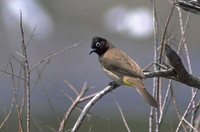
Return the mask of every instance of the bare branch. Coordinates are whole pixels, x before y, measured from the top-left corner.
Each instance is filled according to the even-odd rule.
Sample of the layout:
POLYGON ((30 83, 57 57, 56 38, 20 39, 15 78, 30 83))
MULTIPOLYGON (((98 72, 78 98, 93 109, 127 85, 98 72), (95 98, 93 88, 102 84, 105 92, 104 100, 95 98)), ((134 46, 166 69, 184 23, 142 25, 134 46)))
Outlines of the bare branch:
POLYGON ((79 42, 71 46, 67 47, 64 49, 54 53, 49 56, 48 56, 44 58, 38 62, 33 66, 30 68, 30 72, 34 69, 39 65, 42 63, 43 63, 50 60, 52 58, 58 55, 59 54, 69 50, 70 49, 75 47, 79 45, 81 43, 79 42))
MULTIPOLYGON (((86 96, 80 98, 77 103, 76 107, 73 108, 75 108, 81 112, 81 111, 84 109, 77 104, 79 104, 84 101, 86 101, 92 98, 92 96, 93 98, 96 93, 93 93, 93 94, 86 96)), ((59 89, 59 92, 65 96, 67 98, 73 103, 75 101, 72 96, 71 96, 63 90, 61 89, 59 89)), ((88 116, 91 116, 93 114, 88 113, 88 116)), ((79 92, 78 95, 76 96, 79 96, 79 92)), ((71 110, 70 114, 72 112, 71 110)))
POLYGON ((184 119, 184 123, 185 121, 190 127, 191 128, 196 132, 198 132, 198 130, 196 130, 196 129, 193 125, 192 127, 192 123, 191 125, 184 117, 183 121, 184 119))
POLYGON ((8 65, 9 65, 10 61, 8 61, 5 68, 5 70, 2 70, 2 71, 0 70, 0 72, 2 72, 2 73, 0 73, 0 79, 6 73, 1 71, 2 71, 7 71, 8 65))
MULTIPOLYGON (((151 0, 153 11, 153 22, 154 38, 154 61, 153 59, 154 63, 154 71, 157 71, 158 69, 159 68, 155 65, 158 61, 158 59, 156 58, 160 58, 158 56, 158 50, 157 50, 159 46, 158 45, 158 37, 159 39, 158 34, 158 18, 156 8, 155 0, 151 0)), ((155 109, 152 106, 150 111, 149 118, 149 132, 152 132, 153 130, 153 114, 155 109)), ((155 98, 157 94, 157 91, 156 90, 158 85, 157 84, 159 78, 154 78, 153 81, 153 94, 155 98)))
POLYGON ((0 129, 2 129, 2 128, 5 124, 9 118, 12 113, 15 100, 14 97, 13 97, 10 109, 9 110, 9 111, 3 121, 0 125, 0 129))
POLYGON ((63 118, 63 119, 60 124, 59 129, 58 131, 61 132, 63 132, 64 127, 67 120, 69 116, 76 107, 78 104, 81 97, 84 96, 84 95, 88 89, 87 83, 85 83, 80 93, 75 100, 76 101, 73 101, 72 105, 70 107, 66 112, 63 118))
POLYGON ((79 94, 75 87, 66 80, 63 81, 68 85, 68 86, 76 95, 77 97, 79 94))
POLYGON ((167 90, 165 96, 163 103, 163 106, 161 108, 161 113, 159 119, 159 124, 161 124, 163 120, 165 113, 167 109, 168 103, 169 101, 168 100, 170 97, 170 93, 169 95, 171 88, 172 90, 172 80, 170 79, 169 81, 167 90))
POLYGON ((24 32, 23 28, 22 15, 21 9, 20 12, 20 26, 22 42, 21 41, 22 55, 25 57, 23 58, 24 64, 23 68, 24 72, 24 76, 26 81, 24 81, 24 85, 26 89, 26 118, 27 132, 30 132, 30 76, 29 63, 27 53, 27 48, 25 42, 24 32))
MULTIPOLYGON (((187 60, 188 65, 189 73, 192 74, 192 70, 190 58, 188 49, 186 40, 185 36, 186 28, 189 26, 187 26, 189 22, 190 15, 191 13, 189 12, 187 16, 186 23, 185 21, 185 26, 183 26, 183 22, 182 13, 179 7, 178 8, 179 16, 179 20, 181 32, 181 36, 182 34, 180 41, 179 48, 181 45, 183 41, 183 44, 187 60)), ((190 120, 191 124, 189 125, 193 126, 194 124, 195 117, 196 111, 197 110, 193 110, 192 113, 191 118, 191 122, 190 120)), ((193 88, 191 89, 192 97, 195 92, 195 89, 193 88)), ((194 108, 196 103, 194 99, 192 106, 192 108, 194 108)), ((189 132, 192 132, 193 131, 192 128, 191 126, 189 132)))
POLYGON ((174 70, 172 67, 171 69, 165 70, 156 71, 152 72, 146 72, 145 70, 144 74, 145 78, 161 77, 166 78, 172 78, 170 77, 175 76, 174 70))
MULTIPOLYGON (((172 102, 174 105, 175 110, 179 120, 181 120, 181 116, 179 108, 177 103, 176 98, 174 94, 173 88, 171 86, 171 92, 172 102)), ((186 126, 183 124, 182 123, 183 130, 186 132, 187 132, 186 126)))
POLYGON ((19 132, 23 132, 24 131, 23 128, 22 121, 22 117, 20 115, 20 107, 18 103, 17 96, 17 88, 15 83, 15 79, 13 66, 11 60, 10 61, 10 66, 12 74, 13 74, 12 78, 13 86, 13 97, 14 95, 13 99, 14 97, 14 102, 16 106, 16 108, 18 119, 18 128, 19 126, 18 130, 19 128, 19 132))
POLYGON ((27 81, 25 79, 19 76, 12 73, 8 72, 5 70, 0 69, 0 72, 4 73, 8 75, 13 76, 20 79, 24 81, 27 81))
POLYGON ((92 94, 81 98, 80 101, 81 102, 88 100, 94 97, 98 92, 92 94))
POLYGON ((176 132, 178 132, 185 118, 185 117, 187 114, 192 104, 192 103, 196 96, 198 92, 197 90, 192 97, 190 101, 188 106, 187 107, 187 108, 182 116, 180 121, 176 129, 176 132))
POLYGON ((115 98, 113 97, 115 96, 112 96, 115 103, 119 111, 122 118, 124 124, 127 130, 127 132, 131 132, 130 128, 129 127, 123 112, 119 104, 115 98))
POLYGON ((110 85, 106 87, 94 96, 85 106, 76 122, 73 127, 71 132, 77 132, 83 122, 83 121, 85 118, 87 114, 93 105, 100 99, 105 95, 111 91, 117 88, 118 87, 120 86, 117 85, 110 85))

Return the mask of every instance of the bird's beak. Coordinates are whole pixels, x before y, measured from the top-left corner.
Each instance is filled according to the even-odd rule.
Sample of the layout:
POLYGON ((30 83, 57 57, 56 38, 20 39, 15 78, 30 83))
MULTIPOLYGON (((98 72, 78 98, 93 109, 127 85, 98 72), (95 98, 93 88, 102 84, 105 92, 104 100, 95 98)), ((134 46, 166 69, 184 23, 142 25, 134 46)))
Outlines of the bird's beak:
POLYGON ((88 54, 91 54, 97 50, 95 49, 91 49, 90 53, 88 54))

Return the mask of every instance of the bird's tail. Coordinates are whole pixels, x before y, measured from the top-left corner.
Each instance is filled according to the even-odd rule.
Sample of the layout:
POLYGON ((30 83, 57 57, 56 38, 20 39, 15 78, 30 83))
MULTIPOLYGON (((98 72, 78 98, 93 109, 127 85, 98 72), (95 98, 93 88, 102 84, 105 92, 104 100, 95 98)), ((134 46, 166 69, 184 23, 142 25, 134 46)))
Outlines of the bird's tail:
POLYGON ((153 96, 148 92, 146 88, 136 88, 138 92, 142 95, 147 103, 153 107, 157 107, 156 108, 158 107, 158 103, 157 102, 154 98, 155 97, 151 97, 153 96))

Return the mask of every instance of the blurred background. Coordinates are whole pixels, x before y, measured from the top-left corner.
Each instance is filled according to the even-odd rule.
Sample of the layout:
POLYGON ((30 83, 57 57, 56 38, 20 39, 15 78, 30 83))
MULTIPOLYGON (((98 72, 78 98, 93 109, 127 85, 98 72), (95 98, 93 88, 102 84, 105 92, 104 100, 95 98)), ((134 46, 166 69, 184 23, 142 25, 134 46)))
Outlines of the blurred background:
MULTIPOLYGON (((70 106, 71 102, 59 90, 63 90, 74 98, 75 96, 63 80, 69 81, 79 91, 85 82, 94 88, 87 93, 89 94, 102 89, 111 81, 101 70, 96 55, 89 55, 91 40, 94 36, 101 36, 113 42, 115 46, 126 52, 129 56, 133 57, 140 66, 144 67, 153 61, 153 39, 152 6, 150 1, 142 0, 108 0, 49 0, 0 0, 0 67, 4 71, 11 57, 14 68, 14 73, 19 75, 20 67, 18 61, 20 57, 16 52, 21 52, 21 39, 19 23, 19 15, 21 9, 23 16, 23 22, 25 33, 25 42, 29 42, 28 49, 28 55, 31 67, 45 57, 49 55, 79 42, 78 46, 51 59, 47 65, 43 64, 39 65, 32 73, 31 80, 32 87, 31 96, 31 111, 33 119, 44 125, 44 131, 50 130, 48 126, 57 129, 65 110, 70 106), (39 80, 37 72, 42 73, 39 80)), ((96 132, 99 130, 109 131, 116 127, 116 131, 125 131, 119 112, 112 98, 111 94, 115 96, 122 108, 130 126, 133 130, 140 131, 147 131, 148 127, 148 123, 149 107, 135 90, 127 87, 120 87, 104 97, 92 108, 91 112, 94 116, 86 122, 92 125, 92 130, 96 132)), ((199 68, 200 64, 199 58, 200 54, 199 50, 200 46, 199 28, 200 19, 200 15, 191 14, 188 28, 185 34, 191 59, 192 69, 195 75, 199 76, 200 72, 199 68)), ((10 107, 13 96, 13 86, 11 77, 7 74, 3 74, 0 79, 0 120, 3 120, 10 107)), ((174 81, 173 86, 180 109, 186 107, 191 97, 190 88, 174 81)), ((159 19, 159 41, 162 36, 161 31, 163 31, 166 20, 170 12, 170 5, 168 1, 155 1, 159 19)), ((178 12, 175 11, 172 18, 167 35, 168 37, 173 36, 172 47, 176 49, 180 39, 180 28, 178 16, 178 12)), ((174 117, 173 107, 169 105, 169 111, 167 114, 166 125, 162 127, 168 128, 176 121, 177 117, 174 117)), ((17 130, 16 118, 13 113, 12 118, 16 120, 9 120, 3 131, 17 130), (13 124, 12 130, 9 126, 10 122, 13 124)), ((148 78, 145 82, 147 88, 152 93, 153 80, 148 78)), ((77 110, 71 119, 66 128, 71 128, 79 112, 77 110)), ((180 54, 185 64, 187 64, 184 49, 180 54)), ((20 103, 23 95, 21 86, 18 95, 20 103)), ((167 81, 163 81, 163 95, 167 87, 167 81)), ((183 20, 186 20, 187 12, 183 11, 183 20)), ((84 130, 88 131, 90 125, 85 124, 84 130)), ((32 128, 38 128, 34 124, 32 128)))

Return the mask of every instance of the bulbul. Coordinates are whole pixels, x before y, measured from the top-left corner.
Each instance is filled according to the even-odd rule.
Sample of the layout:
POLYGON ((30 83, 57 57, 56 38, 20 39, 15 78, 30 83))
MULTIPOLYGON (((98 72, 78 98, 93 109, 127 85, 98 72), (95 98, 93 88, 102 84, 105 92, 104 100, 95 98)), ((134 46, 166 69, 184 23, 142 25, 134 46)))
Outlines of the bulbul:
POLYGON ((121 50, 117 48, 109 41, 101 37, 94 37, 92 40, 91 49, 90 54, 94 53, 98 54, 99 58, 99 61, 102 68, 106 75, 108 75, 113 81, 119 85, 124 85, 136 88, 136 89, 144 98, 146 102, 150 105, 154 107, 157 107, 158 105, 156 101, 147 90, 144 85, 143 80, 144 78, 143 71, 138 64, 125 53, 121 50))

